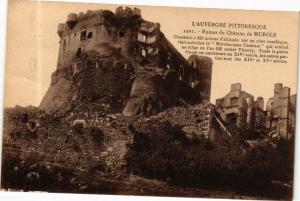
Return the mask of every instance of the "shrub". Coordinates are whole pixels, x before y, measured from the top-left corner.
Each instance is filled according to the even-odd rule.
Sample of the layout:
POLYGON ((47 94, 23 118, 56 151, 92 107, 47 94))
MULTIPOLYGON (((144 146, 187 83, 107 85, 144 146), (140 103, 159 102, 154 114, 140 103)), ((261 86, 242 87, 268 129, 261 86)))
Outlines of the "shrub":
MULTIPOLYGON (((130 169, 133 173, 152 178, 164 179, 170 181, 174 184, 181 185, 204 185, 207 187, 212 186, 214 187, 229 186, 247 189, 254 188, 259 188, 270 183, 274 176, 280 174, 274 170, 279 167, 275 164, 277 156, 275 150, 271 145, 251 148, 245 153, 241 149, 239 144, 225 145, 213 145, 208 141, 200 141, 197 143, 189 143, 180 128, 174 126, 167 122, 158 122, 141 125, 139 129, 130 128, 134 134, 133 144, 128 153, 127 158, 130 169)), ((284 158, 284 155, 280 157, 284 158)))

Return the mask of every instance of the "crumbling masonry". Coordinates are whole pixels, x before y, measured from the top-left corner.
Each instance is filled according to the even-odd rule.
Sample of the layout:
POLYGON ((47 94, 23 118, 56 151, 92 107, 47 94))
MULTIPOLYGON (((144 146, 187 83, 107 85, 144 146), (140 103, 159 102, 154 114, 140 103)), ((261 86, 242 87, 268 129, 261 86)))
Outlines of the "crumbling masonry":
POLYGON ((293 135, 295 132, 295 112, 296 96, 294 95, 290 96, 290 88, 286 87, 283 87, 282 83, 277 83, 274 87, 274 96, 268 100, 266 110, 266 128, 270 131, 275 131, 277 135, 278 138, 290 139, 293 135))
POLYGON ((266 110, 264 110, 264 101, 262 97, 258 97, 256 101, 254 101, 254 97, 250 94, 241 90, 241 83, 231 84, 231 91, 223 98, 216 100, 216 110, 221 119, 230 127, 237 128, 243 131, 249 131, 249 133, 269 132, 270 137, 275 137, 279 139, 284 139, 289 140, 294 135, 295 129, 295 107, 296 95, 290 96, 290 88, 284 86, 280 83, 275 84, 274 91, 274 96, 268 100, 266 110))

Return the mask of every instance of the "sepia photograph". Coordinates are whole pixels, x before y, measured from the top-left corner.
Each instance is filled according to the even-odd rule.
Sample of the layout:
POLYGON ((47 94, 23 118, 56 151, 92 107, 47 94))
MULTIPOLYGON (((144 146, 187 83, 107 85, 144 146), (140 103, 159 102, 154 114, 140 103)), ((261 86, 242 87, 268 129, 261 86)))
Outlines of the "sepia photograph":
POLYGON ((219 9, 155 6, 52 2, 23 0, 8 0, 6 61, 5 72, 1 172, 1 188, 4 191, 153 196, 266 200, 293 200, 294 175, 299 21, 299 12, 219 9))

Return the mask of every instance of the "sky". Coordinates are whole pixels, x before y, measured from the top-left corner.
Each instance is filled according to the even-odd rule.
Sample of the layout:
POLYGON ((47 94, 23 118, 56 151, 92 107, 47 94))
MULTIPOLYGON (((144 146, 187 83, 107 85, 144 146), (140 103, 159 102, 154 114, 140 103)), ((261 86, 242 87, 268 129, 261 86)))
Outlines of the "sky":
MULTIPOLYGON (((90 4, 67 3, 33 2, 22 0, 9 0, 6 63, 5 92, 4 105, 7 107, 18 105, 24 106, 31 105, 38 106, 50 85, 51 75, 56 69, 59 43, 59 38, 56 32, 58 23, 66 22, 67 14, 72 12, 77 13, 89 10, 106 9, 114 11, 118 5, 90 4)), ((189 57, 176 42, 174 35, 182 35, 183 30, 191 28, 191 21, 207 21, 264 24, 268 25, 268 29, 278 34, 282 40, 287 40, 290 48, 289 60, 288 64, 270 64, 238 62, 229 62, 213 60, 213 64, 211 102, 215 104, 215 99, 222 97, 228 93, 232 83, 242 83, 242 89, 248 92, 256 97, 261 96, 266 100, 273 96, 274 83, 280 82, 291 88, 291 92, 295 94, 296 88, 298 31, 297 33, 298 14, 294 12, 269 12, 228 10, 155 7, 136 6, 142 10, 142 16, 145 20, 157 22, 161 23, 161 30, 174 46, 182 53, 185 58, 189 57)))

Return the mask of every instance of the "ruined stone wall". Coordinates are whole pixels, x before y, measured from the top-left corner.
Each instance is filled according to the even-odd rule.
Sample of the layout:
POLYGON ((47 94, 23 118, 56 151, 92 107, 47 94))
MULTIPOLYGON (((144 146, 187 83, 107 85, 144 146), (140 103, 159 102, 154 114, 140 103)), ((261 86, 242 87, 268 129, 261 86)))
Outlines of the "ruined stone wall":
POLYGON ((159 120, 168 121, 172 124, 180 126, 185 133, 187 138, 191 140, 195 139, 199 139, 201 140, 205 139, 209 139, 213 141, 215 138, 213 131, 212 125, 213 117, 215 111, 213 105, 207 102, 188 107, 187 108, 183 107, 172 107, 163 112, 159 113, 157 116, 149 117, 150 120, 159 120))
POLYGON ((70 127, 75 120, 84 120, 87 124, 87 128, 99 128, 103 131, 104 137, 103 142, 99 151, 98 156, 98 160, 103 162, 106 167, 106 171, 110 172, 114 176, 122 175, 126 174, 127 169, 127 165, 125 156, 127 152, 129 144, 132 144, 133 136, 130 131, 127 130, 127 125, 126 121, 121 114, 112 114, 108 115, 104 112, 85 112, 73 111, 66 117, 66 121, 70 123, 70 127))
POLYGON ((275 136, 279 139, 284 139, 289 140, 294 135, 295 131, 295 108, 296 96, 290 96, 290 88, 284 86, 280 83, 276 83, 274 86, 274 96, 268 100, 266 110, 264 110, 264 101, 262 97, 258 97, 256 101, 254 101, 253 96, 245 92, 241 91, 241 84, 232 84, 230 93, 223 98, 216 100, 216 110, 223 121, 228 125, 232 124, 231 120, 236 118, 236 126, 243 130, 260 133, 268 131, 270 137, 275 137, 275 136))
POLYGON ((191 55, 188 59, 188 60, 190 64, 196 71, 193 78, 192 77, 191 87, 195 88, 199 91, 201 99, 209 101, 210 100, 211 86, 212 65, 212 59, 208 57, 195 55, 191 55))
POLYGON ((257 98, 259 99, 255 102, 254 113, 254 124, 253 128, 255 132, 261 132, 265 131, 266 127, 266 112, 264 111, 263 102, 260 101, 264 99, 261 99, 257 98))
POLYGON ((14 108, 6 109, 4 113, 4 117, 3 144, 12 146, 19 149, 30 151, 34 153, 38 153, 44 157, 44 160, 54 163, 61 163, 67 166, 74 167, 79 167, 88 171, 86 168, 95 167, 108 174, 115 176, 126 175, 127 167, 125 155, 127 152, 128 145, 132 143, 132 136, 131 132, 127 130, 128 124, 127 120, 120 114, 115 114, 107 115, 106 111, 100 112, 89 112, 75 111, 65 116, 49 115, 42 112, 37 108, 23 108, 14 108), (27 120, 38 123, 37 129, 34 133, 30 133, 27 128, 27 123, 22 120, 25 113, 28 117, 27 120), (86 126, 78 133, 74 128, 72 123, 76 120, 82 120, 86 121, 86 126), (96 137, 99 135, 102 136, 101 133, 103 134, 102 140, 96 137), (74 149, 75 145, 78 148, 74 149))
POLYGON ((278 138, 285 139, 289 140, 294 134, 294 122, 289 120, 289 118, 293 118, 292 117, 291 113, 294 113, 292 107, 290 91, 290 88, 286 87, 283 87, 282 83, 278 83, 274 85, 274 96, 268 100, 267 107, 267 111, 266 128, 270 131, 276 131, 276 132, 278 138))
POLYGON ((160 25, 157 23, 143 22, 139 30, 137 39, 138 43, 137 50, 137 55, 139 55, 138 61, 142 66, 149 67, 149 66, 156 69, 160 69, 162 71, 174 71, 176 75, 178 81, 183 82, 185 86, 189 87, 193 92, 193 96, 196 102, 200 103, 199 102, 203 100, 209 100, 210 98, 211 83, 212 63, 211 59, 207 57, 201 56, 193 55, 187 60, 182 56, 168 40, 159 30, 160 25))
POLYGON ((200 131, 200 132, 198 136, 200 139, 203 135, 205 139, 209 139, 213 140, 214 138, 214 136, 212 136, 212 123, 214 111, 214 107, 212 105, 208 104, 205 104, 201 105, 197 105, 199 106, 194 108, 192 113, 195 115, 197 125, 200 131))
POLYGON ((241 91, 241 83, 231 85, 231 91, 223 98, 216 100, 216 110, 221 118, 230 128, 233 124, 242 131, 246 131, 253 134, 257 133, 264 132, 266 128, 266 113, 264 110, 264 101, 262 97, 258 97, 256 101, 255 101, 253 96, 247 92, 241 91), (236 121, 232 123, 232 119, 236 119, 236 121))
POLYGON ((222 120, 226 123, 231 126, 235 126, 243 130, 251 129, 253 126, 252 127, 253 119, 253 96, 241 90, 241 85, 242 84, 238 83, 237 84, 233 84, 232 83, 230 92, 223 98, 217 100, 216 106, 216 110, 219 114, 222 120))
POLYGON ((247 104, 247 108, 246 121, 246 130, 248 130, 252 131, 254 127, 255 111, 255 103, 254 99, 250 98, 247 98, 246 100, 247 104))
POLYGON ((281 90, 280 90, 279 94, 280 108, 280 115, 279 122, 277 127, 278 131, 280 137, 284 139, 290 139, 291 133, 288 133, 289 121, 289 115, 290 93, 290 89, 286 87, 281 90))
POLYGON ((252 112, 248 113, 249 109, 251 112, 251 108, 247 106, 249 105, 248 104, 246 100, 247 99, 241 99, 239 100, 238 113, 236 126, 241 130, 247 130, 248 126, 247 118, 251 119, 253 117, 249 116, 249 117, 247 116, 252 114, 252 112))

